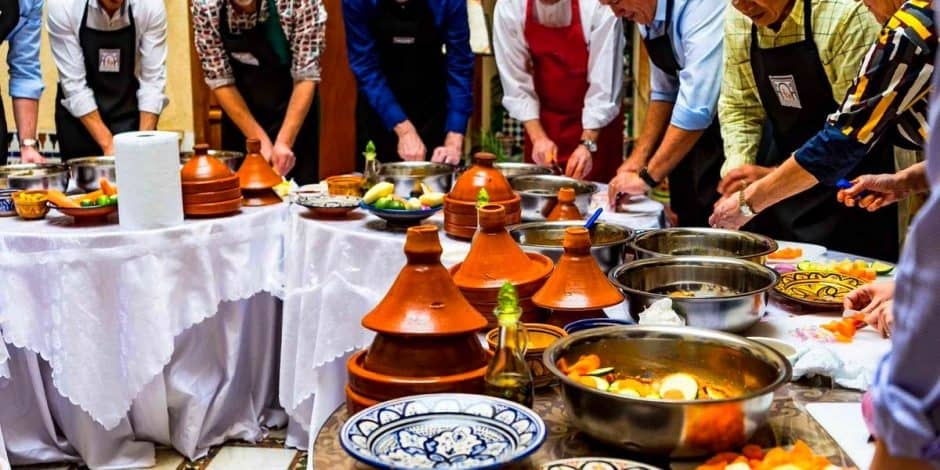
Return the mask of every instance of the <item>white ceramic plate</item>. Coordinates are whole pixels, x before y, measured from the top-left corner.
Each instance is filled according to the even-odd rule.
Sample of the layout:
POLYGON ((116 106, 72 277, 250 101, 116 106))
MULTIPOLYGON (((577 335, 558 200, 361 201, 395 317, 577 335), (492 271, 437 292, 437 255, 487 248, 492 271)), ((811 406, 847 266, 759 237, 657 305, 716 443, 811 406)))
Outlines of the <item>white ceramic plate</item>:
POLYGON ((791 248, 800 248, 803 253, 800 257, 789 259, 767 259, 765 264, 794 264, 804 260, 817 260, 827 253, 827 248, 820 245, 804 243, 777 240, 778 249, 791 248))
POLYGON ((599 457, 585 457, 581 458, 572 458, 553 461, 542 465, 539 470, 661 470, 660 468, 634 461, 619 459, 599 457))

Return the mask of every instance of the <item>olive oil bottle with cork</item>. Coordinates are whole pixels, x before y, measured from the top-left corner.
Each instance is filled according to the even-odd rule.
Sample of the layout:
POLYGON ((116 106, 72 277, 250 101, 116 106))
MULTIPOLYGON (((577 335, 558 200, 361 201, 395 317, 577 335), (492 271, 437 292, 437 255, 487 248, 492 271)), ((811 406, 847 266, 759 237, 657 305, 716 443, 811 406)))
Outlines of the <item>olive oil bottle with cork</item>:
POLYGON ((505 282, 500 289, 494 314, 497 318, 499 332, 497 345, 494 356, 491 360, 484 375, 485 384, 484 389, 486 395, 503 398, 532 408, 534 399, 534 383, 532 375, 524 357, 527 344, 527 333, 520 320, 522 311, 519 305, 517 292, 510 282, 505 282))

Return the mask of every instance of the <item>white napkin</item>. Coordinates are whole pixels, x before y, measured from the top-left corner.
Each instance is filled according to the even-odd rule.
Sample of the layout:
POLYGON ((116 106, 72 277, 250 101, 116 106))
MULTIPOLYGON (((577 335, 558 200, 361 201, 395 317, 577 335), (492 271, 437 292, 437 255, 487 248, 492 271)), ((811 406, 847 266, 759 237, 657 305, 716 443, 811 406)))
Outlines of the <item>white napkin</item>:
POLYGON ((672 300, 669 298, 664 298, 656 301, 639 314, 639 325, 658 325, 681 326, 685 326, 685 320, 674 311, 672 307, 672 300))

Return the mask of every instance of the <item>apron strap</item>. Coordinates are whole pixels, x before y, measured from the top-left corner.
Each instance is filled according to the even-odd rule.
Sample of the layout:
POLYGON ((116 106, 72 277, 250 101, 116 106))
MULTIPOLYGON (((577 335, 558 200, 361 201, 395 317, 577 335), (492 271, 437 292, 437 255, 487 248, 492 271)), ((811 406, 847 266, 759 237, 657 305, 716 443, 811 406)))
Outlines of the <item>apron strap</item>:
POLYGON ((289 65, 291 61, 290 47, 280 21, 280 17, 275 0, 266 0, 269 11, 268 19, 263 24, 264 32, 273 49, 279 60, 279 65, 289 65))
MULTIPOLYGON (((803 21, 804 41, 812 50, 816 57, 819 57, 818 48, 814 39, 812 25, 812 0, 803 0, 803 21)), ((757 36, 757 27, 752 21, 751 36, 751 40, 754 47, 760 48, 757 36)))

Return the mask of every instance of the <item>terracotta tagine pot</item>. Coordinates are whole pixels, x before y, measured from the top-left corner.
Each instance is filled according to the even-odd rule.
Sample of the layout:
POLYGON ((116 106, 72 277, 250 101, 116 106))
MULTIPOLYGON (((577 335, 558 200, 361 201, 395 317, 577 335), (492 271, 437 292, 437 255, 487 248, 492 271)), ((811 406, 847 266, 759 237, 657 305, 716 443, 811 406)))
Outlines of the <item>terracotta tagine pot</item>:
POLYGON ((221 180, 226 178, 230 178, 234 174, 227 165, 220 160, 208 155, 209 147, 207 144, 198 144, 194 146, 194 156, 180 169, 181 182, 204 182, 221 180))
POLYGON ((584 218, 575 204, 576 193, 574 189, 569 187, 559 189, 557 197, 557 203, 547 217, 547 220, 551 221, 574 220, 581 220, 584 218))
POLYGON ((282 177, 273 169, 269 163, 260 153, 261 145, 259 139, 247 139, 246 144, 247 154, 238 171, 240 186, 243 190, 256 190, 269 189, 282 182, 282 177))
POLYGON ((436 225, 422 225, 408 229, 404 250, 407 262, 382 301, 362 319, 363 326, 378 333, 367 351, 358 351, 348 361, 347 405, 353 413, 369 403, 423 393, 452 392, 481 393, 488 355, 475 334, 486 326, 486 320, 463 296, 440 261, 442 251, 436 225))
POLYGON ((623 294, 611 284, 591 254, 591 241, 589 229, 576 226, 566 228, 563 244, 564 251, 553 273, 537 293, 532 297, 535 304, 550 311, 548 323, 558 326, 562 326, 576 320, 588 318, 607 318, 602 309, 619 304, 624 300, 623 294))
POLYGON ((222 161, 208 155, 209 146, 205 144, 199 144, 194 147, 194 155, 180 170, 182 185, 184 214, 188 217, 217 217, 236 214, 242 208, 242 195, 239 188, 238 177, 222 161))
POLYGON ((512 283, 518 293, 524 321, 540 321, 543 312, 531 301, 533 295, 539 290, 553 270, 553 263, 549 257, 536 253, 526 253, 519 247, 506 230, 506 212, 502 205, 496 204, 489 204, 479 209, 479 229, 474 237, 468 254, 465 260, 451 268, 451 273, 455 282, 469 302, 485 315, 490 326, 495 325, 495 318, 492 313, 500 286, 506 281, 512 283))
POLYGON ((454 237, 466 239, 472 238, 477 228, 476 218, 477 202, 477 197, 481 189, 485 188, 488 194, 490 203, 502 205, 506 209, 507 225, 515 224, 521 222, 521 199, 513 190, 509 182, 502 173, 493 166, 496 159, 495 155, 488 153, 477 153, 474 157, 474 165, 468 169, 457 179, 453 188, 444 198, 444 229, 447 234, 454 237))

